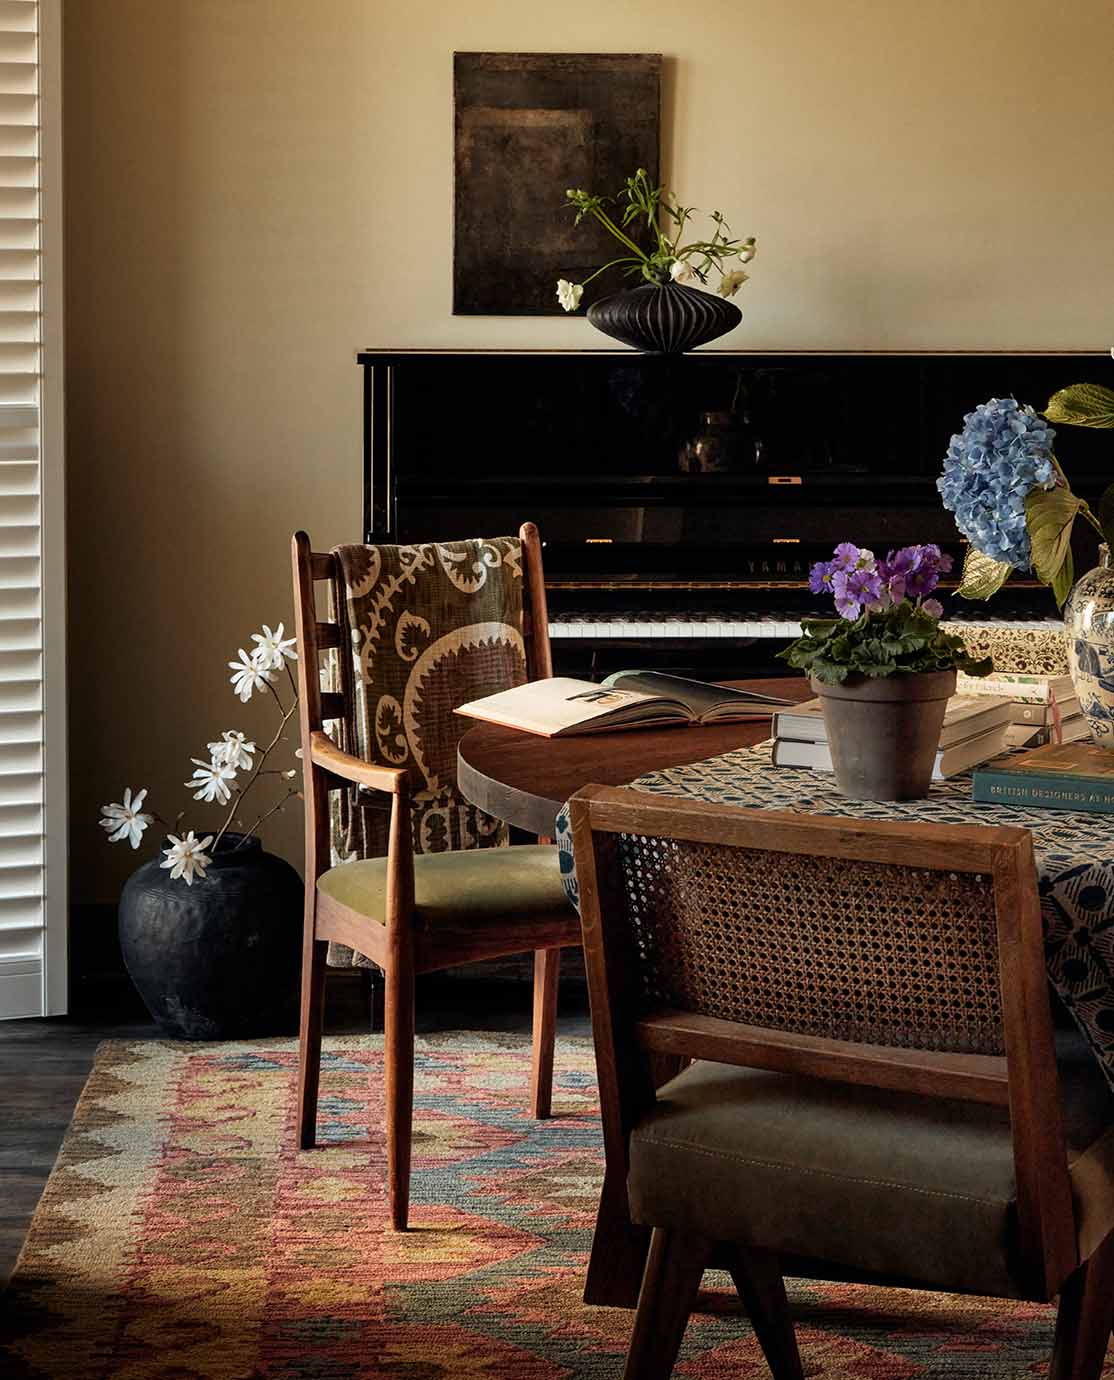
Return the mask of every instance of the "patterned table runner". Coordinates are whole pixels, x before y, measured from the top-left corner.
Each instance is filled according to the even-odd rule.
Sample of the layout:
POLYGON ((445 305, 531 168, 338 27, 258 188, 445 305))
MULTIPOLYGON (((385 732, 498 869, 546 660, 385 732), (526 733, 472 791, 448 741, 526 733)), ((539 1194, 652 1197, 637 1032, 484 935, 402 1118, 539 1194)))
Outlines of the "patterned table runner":
MULTIPOLYGON (((849 800, 839 794, 832 774, 772 766, 769 742, 699 762, 647 774, 630 783, 636 790, 746 807, 860 818, 962 824, 1023 826, 1032 831, 1044 925, 1047 968, 1050 981, 1084 1034, 1114 1089, 1114 816, 1019 808, 972 802, 969 772, 934 784, 925 800, 883 803, 849 800)), ((578 899, 567 810, 558 817, 556 837, 566 890, 575 905, 578 899)))

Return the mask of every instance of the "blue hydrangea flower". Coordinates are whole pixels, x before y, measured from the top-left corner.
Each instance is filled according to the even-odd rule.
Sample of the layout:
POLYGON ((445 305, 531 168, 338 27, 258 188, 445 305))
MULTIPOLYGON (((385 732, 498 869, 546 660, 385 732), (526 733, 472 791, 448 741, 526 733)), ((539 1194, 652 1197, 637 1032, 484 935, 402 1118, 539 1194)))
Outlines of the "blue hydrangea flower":
POLYGON ((974 547, 986 555, 1022 570, 1031 565, 1031 544, 1025 521, 1024 499, 1033 488, 1054 488, 1057 479, 1052 461, 1053 429, 1027 405, 1020 405, 1014 398, 991 399, 966 415, 963 432, 952 437, 937 486, 945 505, 955 516, 957 526, 974 547))

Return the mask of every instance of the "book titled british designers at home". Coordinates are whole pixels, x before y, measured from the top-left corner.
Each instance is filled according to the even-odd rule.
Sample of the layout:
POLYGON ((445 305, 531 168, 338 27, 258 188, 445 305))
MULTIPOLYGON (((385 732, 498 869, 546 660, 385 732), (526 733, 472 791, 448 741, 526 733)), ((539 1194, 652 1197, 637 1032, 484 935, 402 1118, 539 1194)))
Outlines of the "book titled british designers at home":
POLYGON ((457 707, 459 714, 546 737, 554 737, 637 728, 745 720, 769 714, 772 707, 786 705, 789 701, 649 672, 618 673, 603 685, 571 678, 555 677, 527 683, 457 707))
POLYGON ((1075 742, 1066 744, 1051 744, 989 762, 973 775, 973 798, 977 801, 1008 805, 1088 812, 1114 813, 1114 751, 1088 742, 1075 742))

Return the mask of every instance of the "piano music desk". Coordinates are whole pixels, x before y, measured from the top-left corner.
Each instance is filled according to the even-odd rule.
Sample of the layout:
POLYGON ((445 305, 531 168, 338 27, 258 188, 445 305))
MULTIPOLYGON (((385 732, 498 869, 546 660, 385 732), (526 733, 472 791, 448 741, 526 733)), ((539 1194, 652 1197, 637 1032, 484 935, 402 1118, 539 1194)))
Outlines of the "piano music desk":
MULTIPOLYGON (((586 784, 624 785, 648 772, 688 764, 759 742, 770 736, 770 719, 697 727, 629 729, 623 731, 550 739, 485 723, 467 730, 458 744, 458 786, 465 798, 489 814, 537 836, 552 838, 557 814, 576 791, 586 784)), ((804 676, 726 681, 726 685, 803 702, 812 695, 804 676)))

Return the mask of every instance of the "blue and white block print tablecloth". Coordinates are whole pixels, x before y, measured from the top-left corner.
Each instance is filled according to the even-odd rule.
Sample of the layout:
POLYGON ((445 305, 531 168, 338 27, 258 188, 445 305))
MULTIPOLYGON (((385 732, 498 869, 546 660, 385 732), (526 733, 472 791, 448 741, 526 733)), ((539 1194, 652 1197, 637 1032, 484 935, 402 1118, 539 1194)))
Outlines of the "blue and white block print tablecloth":
MULTIPOLYGON (((1114 1088, 1114 816, 1007 807, 972 802, 969 773, 933 785, 927 799, 901 803, 854 801, 840 795, 831 774, 773 767, 768 742, 692 764, 651 773, 630 783, 637 790, 738 806, 860 818, 943 823, 1023 826, 1032 831, 1043 916, 1049 979, 1085 1035, 1114 1088)), ((578 898, 567 814, 563 810, 557 821, 556 838, 566 890, 575 905, 578 898)))

